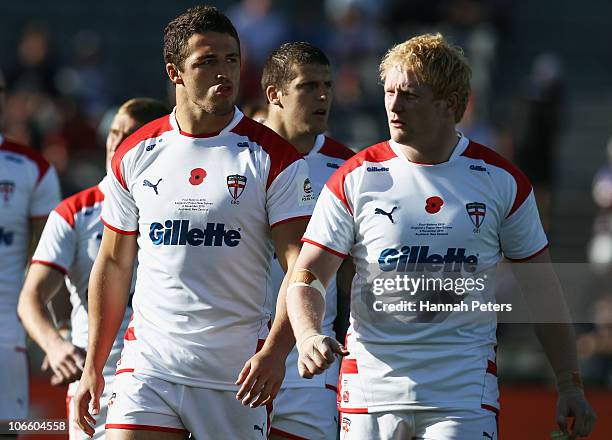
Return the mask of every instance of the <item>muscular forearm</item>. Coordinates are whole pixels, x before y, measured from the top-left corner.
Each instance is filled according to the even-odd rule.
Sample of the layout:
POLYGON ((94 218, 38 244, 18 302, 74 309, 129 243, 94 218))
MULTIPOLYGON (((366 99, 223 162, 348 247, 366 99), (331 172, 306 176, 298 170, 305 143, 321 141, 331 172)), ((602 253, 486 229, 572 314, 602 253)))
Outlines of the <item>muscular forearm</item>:
POLYGON ((557 377, 562 373, 578 371, 578 364, 574 328, 572 324, 557 324, 539 323, 534 325, 535 331, 554 372, 557 377))
POLYGON ((287 277, 285 277, 278 296, 274 321, 268 337, 264 346, 266 349, 270 349, 274 348, 278 354, 286 358, 286 357, 294 346, 295 342, 288 315, 287 316, 286 293, 286 283, 287 277))
POLYGON ((115 260, 108 258, 98 258, 93 267, 90 278, 88 300, 88 317, 89 329, 88 352, 86 368, 92 368, 97 372, 101 372, 107 359, 124 315, 129 295, 132 273, 132 267, 127 268, 123 267, 115 260))
POLYGON ((22 323, 30 337, 46 352, 50 351, 51 346, 63 340, 60 334, 55 327, 48 313, 46 305, 44 305, 31 296, 20 301, 18 310, 22 323))
POLYGON ((551 264, 549 255, 546 251, 539 257, 533 258, 530 262, 512 265, 513 271, 524 293, 536 334, 551 365, 557 377, 563 373, 578 372, 578 365, 574 330, 569 312, 563 295, 561 286, 551 264))
POLYGON ((308 287, 296 287, 292 289, 287 298, 287 304, 288 314, 295 337, 299 344, 304 338, 314 334, 319 334, 323 331, 321 329, 325 307, 325 302, 322 296, 315 289, 308 287))
POLYGON ((18 305, 18 314, 21 321, 31 338, 47 353, 51 346, 56 343, 62 341, 62 337, 56 329, 49 314, 47 307, 47 303, 53 298, 64 281, 63 274, 34 263, 30 269, 21 293, 18 305))

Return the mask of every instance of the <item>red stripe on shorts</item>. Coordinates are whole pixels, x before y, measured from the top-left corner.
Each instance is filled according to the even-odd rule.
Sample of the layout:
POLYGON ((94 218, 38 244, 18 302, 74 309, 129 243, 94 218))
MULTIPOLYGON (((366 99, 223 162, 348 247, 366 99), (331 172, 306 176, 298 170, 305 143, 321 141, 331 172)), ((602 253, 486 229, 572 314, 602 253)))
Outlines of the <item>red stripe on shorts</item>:
POLYGON ((164 427, 151 425, 122 424, 106 424, 104 429, 116 429, 139 430, 144 430, 164 432, 177 433, 187 433, 187 430, 179 428, 164 427))

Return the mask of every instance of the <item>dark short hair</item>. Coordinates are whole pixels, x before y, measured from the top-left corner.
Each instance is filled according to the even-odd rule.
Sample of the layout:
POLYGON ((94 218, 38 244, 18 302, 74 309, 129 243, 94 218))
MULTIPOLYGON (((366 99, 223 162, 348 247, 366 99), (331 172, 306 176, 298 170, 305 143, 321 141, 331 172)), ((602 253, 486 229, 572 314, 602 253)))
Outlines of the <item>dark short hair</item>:
POLYGON ((330 64, 329 60, 323 51, 308 42, 290 42, 282 45, 271 53, 267 59, 264 66, 261 81, 261 85, 264 95, 268 86, 274 86, 282 90, 297 76, 293 66, 299 66, 315 64, 329 66, 330 64))
POLYGON ((189 9, 182 14, 171 21, 164 29, 164 46, 163 50, 165 62, 173 64, 182 69, 184 61, 187 56, 186 50, 188 41, 191 36, 195 34, 201 34, 207 32, 217 32, 231 35, 236 41, 240 49, 240 41, 236 30, 229 18, 213 6, 205 5, 200 5, 189 9))
POLYGON ((170 113, 170 108, 165 104, 155 99, 149 98, 133 98, 122 104, 118 110, 117 113, 123 112, 140 124, 145 124, 166 115, 170 113))

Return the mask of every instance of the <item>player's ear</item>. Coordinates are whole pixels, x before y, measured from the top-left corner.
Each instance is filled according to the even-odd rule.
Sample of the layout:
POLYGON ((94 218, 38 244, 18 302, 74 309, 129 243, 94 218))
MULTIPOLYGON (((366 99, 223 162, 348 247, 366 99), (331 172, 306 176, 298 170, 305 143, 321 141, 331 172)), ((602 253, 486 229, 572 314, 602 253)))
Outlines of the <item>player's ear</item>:
POLYGON ((180 74, 180 70, 177 68, 175 64, 171 63, 167 63, 166 65, 166 69, 168 76, 173 84, 177 85, 179 84, 183 85, 183 81, 180 74))
POLYGON ((458 108, 459 108, 459 95, 457 92, 453 92, 444 100, 446 103, 446 107, 448 114, 446 115, 450 117, 450 118, 454 119, 458 108))
POLYGON ((271 85, 270 85, 266 87, 266 97, 269 103, 273 104, 274 105, 281 105, 280 96, 282 95, 282 91, 275 86, 271 85))

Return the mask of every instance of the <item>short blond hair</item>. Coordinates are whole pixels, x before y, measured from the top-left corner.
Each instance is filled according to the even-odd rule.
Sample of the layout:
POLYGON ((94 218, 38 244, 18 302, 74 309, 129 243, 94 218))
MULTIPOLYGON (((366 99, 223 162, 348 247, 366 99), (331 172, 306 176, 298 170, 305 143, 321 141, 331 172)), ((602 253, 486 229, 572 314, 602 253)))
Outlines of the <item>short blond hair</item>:
POLYGON ((408 72, 412 72, 420 82, 431 87, 435 99, 443 99, 456 92, 459 96, 458 107, 455 112, 455 122, 460 122, 467 106, 470 89, 471 69, 460 47, 449 44, 440 33, 419 35, 392 47, 383 57, 379 68, 381 81, 385 81, 387 71, 396 66, 408 72))

